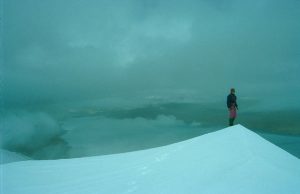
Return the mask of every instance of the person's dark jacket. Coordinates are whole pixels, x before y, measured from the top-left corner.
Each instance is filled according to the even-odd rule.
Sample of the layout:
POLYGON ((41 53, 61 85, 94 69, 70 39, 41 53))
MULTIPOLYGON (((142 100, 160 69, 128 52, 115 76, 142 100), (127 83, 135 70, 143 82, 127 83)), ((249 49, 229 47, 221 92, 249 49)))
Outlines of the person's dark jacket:
POLYGON ((227 97, 227 106, 229 109, 232 105, 233 103, 237 109, 238 107, 238 105, 236 101, 237 101, 237 99, 236 95, 231 93, 231 95, 230 93, 227 97))

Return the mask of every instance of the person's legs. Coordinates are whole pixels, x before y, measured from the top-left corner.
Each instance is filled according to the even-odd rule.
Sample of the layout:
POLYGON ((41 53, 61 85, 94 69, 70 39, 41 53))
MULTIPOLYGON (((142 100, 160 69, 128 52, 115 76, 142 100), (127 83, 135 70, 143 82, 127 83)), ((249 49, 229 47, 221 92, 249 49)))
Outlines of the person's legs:
POLYGON ((234 121, 236 117, 236 108, 235 107, 231 107, 229 111, 229 126, 233 126, 234 121))
POLYGON ((236 118, 229 118, 229 126, 233 126, 234 120, 236 118))

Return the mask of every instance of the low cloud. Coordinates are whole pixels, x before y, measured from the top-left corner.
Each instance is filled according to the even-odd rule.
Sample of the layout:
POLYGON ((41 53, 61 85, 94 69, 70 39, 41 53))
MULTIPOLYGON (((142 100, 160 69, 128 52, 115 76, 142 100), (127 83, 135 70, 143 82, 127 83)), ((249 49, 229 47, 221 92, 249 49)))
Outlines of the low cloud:
POLYGON ((73 118, 69 117, 67 120, 61 121, 61 127, 52 117, 45 113, 31 113, 23 111, 16 112, 4 115, 1 119, 2 126, 0 132, 1 141, 0 148, 2 149, 20 153, 35 159, 50 159, 67 158, 82 157, 117 153, 147 149, 181 141, 206 133, 213 129, 202 129, 200 123, 186 123, 172 116, 158 115, 155 119, 137 118, 133 118, 119 119, 103 117, 83 117, 73 118))
POLYGON ((197 123, 187 124, 185 122, 178 120, 172 116, 167 116, 161 115, 154 119, 137 118, 133 119, 116 119, 100 117, 77 118, 68 120, 63 127, 68 131, 63 137, 70 147, 69 157, 77 157, 125 152, 138 150, 156 147, 184 140, 207 132, 212 129, 201 129, 201 124, 197 123))
POLYGON ((2 116, 0 121, 1 123, 0 135, 1 139, 0 144, 1 148, 13 151, 22 152, 20 153, 28 154, 32 153, 46 146, 54 140, 59 138, 59 137, 63 132, 58 124, 52 117, 45 113, 31 113, 24 111, 17 111, 12 113, 8 113, 2 116))

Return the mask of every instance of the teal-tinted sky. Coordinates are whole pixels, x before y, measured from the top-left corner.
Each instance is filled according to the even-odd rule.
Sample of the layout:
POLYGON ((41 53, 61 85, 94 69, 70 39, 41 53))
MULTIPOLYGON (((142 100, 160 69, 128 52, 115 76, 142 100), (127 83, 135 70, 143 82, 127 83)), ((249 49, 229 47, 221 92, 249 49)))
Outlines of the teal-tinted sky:
POLYGON ((196 91, 197 95, 217 100, 228 92, 229 88, 233 86, 245 97, 270 99, 300 97, 300 0, 256 0, 252 1, 240 0, 189 0, 185 1, 145 0, 87 0, 3 0, 2 34, 4 63, 2 67, 4 78, 4 89, 5 103, 29 103, 57 101, 76 99, 92 99, 110 95, 122 97, 145 95, 166 95, 178 92, 188 95, 196 91))

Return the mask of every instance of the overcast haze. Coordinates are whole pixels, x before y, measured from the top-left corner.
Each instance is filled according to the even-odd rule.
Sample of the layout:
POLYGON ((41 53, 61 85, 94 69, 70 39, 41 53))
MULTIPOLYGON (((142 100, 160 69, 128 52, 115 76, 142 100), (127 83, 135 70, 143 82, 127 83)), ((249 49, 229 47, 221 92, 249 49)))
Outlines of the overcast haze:
POLYGON ((148 0, 5 0, 1 1, 1 103, 5 105, 0 120, 0 149, 18 152, 36 159, 50 159, 76 157, 123 152, 150 148, 180 141, 226 127, 227 119, 226 97, 231 87, 235 87, 238 96, 239 112, 236 122, 254 130, 261 130, 270 141, 299 157, 300 133, 299 117, 300 111, 300 0, 192 0, 182 1, 148 0), (278 136, 270 135, 271 132, 281 134, 278 136), (288 135, 296 135, 292 139, 288 135))
POLYGON ((23 1, 3 0, 3 34, 4 64, 1 68, 4 72, 4 86, 5 104, 16 103, 31 103, 61 101, 73 99, 95 99, 103 97, 116 96, 162 95, 174 92, 186 94, 195 92, 197 95, 216 100, 225 95, 230 87, 235 87, 244 97, 257 98, 256 92, 263 92, 262 98, 285 97, 299 97, 300 69, 300 0, 260 0, 250 1, 228 0, 212 0, 164 1, 160 0, 146 1, 135 0, 125 1, 92 0, 88 1, 55 0, 47 1, 29 0, 23 1))

